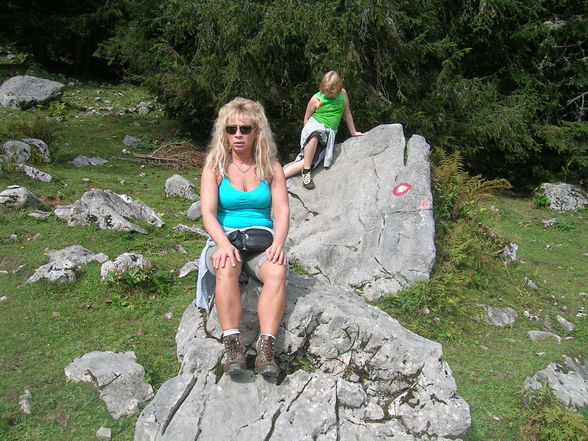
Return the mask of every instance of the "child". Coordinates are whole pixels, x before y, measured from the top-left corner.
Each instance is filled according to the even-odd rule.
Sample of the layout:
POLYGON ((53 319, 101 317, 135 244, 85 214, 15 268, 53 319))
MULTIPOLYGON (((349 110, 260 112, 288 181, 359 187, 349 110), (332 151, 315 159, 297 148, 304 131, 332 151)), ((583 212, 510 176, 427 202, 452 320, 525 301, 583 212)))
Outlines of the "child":
POLYGON ((312 96, 308 103, 304 117, 304 124, 300 141, 301 150, 295 161, 284 166, 285 177, 288 178, 301 172, 303 186, 307 189, 315 189, 310 170, 315 167, 324 159, 325 168, 331 167, 333 148, 337 131, 341 118, 344 117, 347 125, 352 136, 362 136, 363 132, 358 132, 355 127, 349 104, 349 99, 346 91, 342 86, 342 80, 336 71, 329 71, 322 78, 318 92, 312 96))

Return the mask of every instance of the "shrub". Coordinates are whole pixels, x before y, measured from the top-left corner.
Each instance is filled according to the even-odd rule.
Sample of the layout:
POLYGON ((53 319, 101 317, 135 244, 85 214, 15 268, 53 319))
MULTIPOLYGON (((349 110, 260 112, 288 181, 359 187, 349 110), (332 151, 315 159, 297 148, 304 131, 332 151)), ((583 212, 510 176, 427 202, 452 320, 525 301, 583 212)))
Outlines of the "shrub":
POLYGON ((59 128, 54 120, 46 118, 45 116, 37 115, 33 120, 27 121, 19 121, 11 124, 9 129, 24 137, 34 138, 43 140, 48 146, 51 157, 54 157, 57 152, 55 145, 55 142, 60 139, 59 128))

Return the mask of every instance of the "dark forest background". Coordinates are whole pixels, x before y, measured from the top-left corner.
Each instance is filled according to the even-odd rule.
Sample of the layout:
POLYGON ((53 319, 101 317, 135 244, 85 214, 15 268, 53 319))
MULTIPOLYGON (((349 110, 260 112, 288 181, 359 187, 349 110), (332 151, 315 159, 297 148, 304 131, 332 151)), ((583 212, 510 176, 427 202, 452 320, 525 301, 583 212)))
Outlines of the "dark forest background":
MULTIPOLYGON (((33 59, 52 71, 82 78, 137 82, 148 87, 166 107, 168 112, 182 120, 195 134, 208 135, 217 108, 238 94, 261 101, 269 114, 283 157, 296 150, 305 106, 326 70, 337 70, 344 80, 358 129, 364 131, 383 123, 402 123, 408 136, 421 133, 436 150, 460 151, 470 172, 490 178, 503 177, 524 192, 540 182, 561 180, 586 186, 588 182, 588 42, 588 2, 583 0, 259 0, 60 0, 4 0, 0 9, 0 41, 32 54, 33 59)), ((339 139, 349 136, 342 123, 339 139)))

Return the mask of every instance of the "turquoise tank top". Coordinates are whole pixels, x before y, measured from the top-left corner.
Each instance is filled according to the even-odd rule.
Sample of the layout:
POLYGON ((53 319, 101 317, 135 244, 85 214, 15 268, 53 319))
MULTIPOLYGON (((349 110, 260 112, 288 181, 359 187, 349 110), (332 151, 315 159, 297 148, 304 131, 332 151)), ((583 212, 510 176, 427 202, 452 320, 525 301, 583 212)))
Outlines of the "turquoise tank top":
POLYGON ((271 217, 271 209, 272 203, 270 187, 268 182, 263 179, 255 189, 246 192, 234 188, 227 177, 223 176, 222 180, 219 186, 218 191, 217 219, 222 226, 229 228, 242 228, 254 226, 264 226, 269 228, 273 228, 273 221, 271 217))
POLYGON ((342 90, 338 96, 333 98, 328 98, 318 91, 315 95, 321 102, 320 106, 312 115, 313 118, 323 124, 324 126, 333 130, 337 130, 345 108, 345 99, 342 90))

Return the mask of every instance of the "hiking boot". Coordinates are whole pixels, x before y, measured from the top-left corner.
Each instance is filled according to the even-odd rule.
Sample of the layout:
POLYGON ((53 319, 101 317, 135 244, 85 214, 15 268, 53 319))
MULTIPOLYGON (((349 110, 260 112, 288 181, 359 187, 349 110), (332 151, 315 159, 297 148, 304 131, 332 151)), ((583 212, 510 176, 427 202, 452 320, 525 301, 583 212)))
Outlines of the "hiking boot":
POLYGON ((255 372, 264 376, 265 377, 269 377, 276 378, 279 373, 279 368, 274 360, 274 348, 275 340, 273 337, 266 335, 260 335, 257 341, 256 346, 257 355, 255 361, 255 372))
POLYGON ((305 172, 304 173, 304 169, 301 173, 302 179, 302 184, 305 188, 310 190, 315 188, 315 185, 312 178, 311 171, 305 172))
POLYGON ((234 334, 229 336, 223 337, 223 341, 226 353, 226 361, 223 366, 224 372, 231 376, 243 373, 246 369, 246 365, 242 340, 240 334, 234 334))

